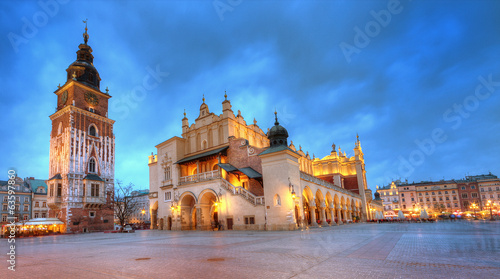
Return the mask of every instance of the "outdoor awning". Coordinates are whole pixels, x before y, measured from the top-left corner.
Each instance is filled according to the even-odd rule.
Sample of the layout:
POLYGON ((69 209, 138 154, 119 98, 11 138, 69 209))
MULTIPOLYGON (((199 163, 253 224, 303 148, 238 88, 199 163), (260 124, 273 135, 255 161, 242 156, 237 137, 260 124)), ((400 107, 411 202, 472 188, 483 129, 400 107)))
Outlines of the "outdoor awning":
POLYGON ((229 173, 232 172, 237 174, 242 173, 252 179, 257 179, 262 178, 262 175, 250 167, 241 168, 237 168, 230 164, 226 163, 222 163, 217 165, 219 166, 227 172, 229 173))
POLYGON ((242 168, 238 169, 238 170, 246 175, 250 178, 253 179, 262 178, 262 175, 253 169, 254 168, 249 167, 245 167, 247 168, 242 168))
POLYGON ((64 223, 57 218, 36 218, 30 220, 23 224, 26 225, 30 225, 28 226, 34 225, 32 226, 45 225, 63 225, 64 223))
POLYGON ((227 148, 228 150, 228 146, 224 147, 209 151, 195 155, 188 157, 185 158, 180 160, 175 163, 176 164, 187 162, 198 159, 208 156, 218 154, 218 153, 226 150, 227 148))
POLYGON ((230 164, 224 163, 219 163, 221 164, 216 164, 219 166, 227 172, 237 171, 236 170, 238 169, 236 168, 230 164))

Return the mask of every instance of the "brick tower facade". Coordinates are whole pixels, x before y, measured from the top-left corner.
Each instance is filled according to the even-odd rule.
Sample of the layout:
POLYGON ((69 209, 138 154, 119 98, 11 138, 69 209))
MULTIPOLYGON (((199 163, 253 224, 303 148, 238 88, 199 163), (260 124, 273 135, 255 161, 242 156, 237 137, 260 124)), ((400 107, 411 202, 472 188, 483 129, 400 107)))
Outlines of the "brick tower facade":
POLYGON ((67 68, 67 81, 54 92, 57 96, 56 112, 50 116, 52 123, 52 129, 50 135, 50 155, 48 189, 49 216, 58 218, 66 224, 65 232, 86 232, 107 230, 113 228, 113 209, 111 200, 114 189, 115 138, 113 132, 113 125, 115 121, 108 118, 108 100, 112 97, 106 92, 100 92, 100 76, 93 64, 92 48, 87 44, 89 36, 85 27, 84 43, 79 45, 77 53, 77 60, 67 68))

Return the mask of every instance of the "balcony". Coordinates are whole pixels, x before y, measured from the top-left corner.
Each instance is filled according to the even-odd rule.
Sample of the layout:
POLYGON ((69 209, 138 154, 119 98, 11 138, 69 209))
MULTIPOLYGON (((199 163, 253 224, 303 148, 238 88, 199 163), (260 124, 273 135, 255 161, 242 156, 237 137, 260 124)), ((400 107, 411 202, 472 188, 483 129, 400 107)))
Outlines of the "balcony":
POLYGON ((47 197, 47 204, 53 204, 62 203, 62 197, 52 196, 53 197, 49 197, 51 196, 47 197))
POLYGON ((220 171, 218 170, 213 170, 213 171, 196 174, 193 175, 180 177, 180 184, 183 184, 194 183, 209 180, 217 179, 221 177, 220 175, 220 171))

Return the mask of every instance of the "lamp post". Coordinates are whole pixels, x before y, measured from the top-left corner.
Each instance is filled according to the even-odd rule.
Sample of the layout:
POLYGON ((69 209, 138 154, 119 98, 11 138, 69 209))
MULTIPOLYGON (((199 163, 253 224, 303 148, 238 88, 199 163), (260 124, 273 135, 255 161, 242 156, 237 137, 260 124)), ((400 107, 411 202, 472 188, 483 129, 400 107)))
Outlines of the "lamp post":
POLYGON ((478 208, 478 206, 475 202, 470 205, 470 210, 471 208, 474 212, 474 220, 478 220, 477 216, 476 215, 476 211, 478 208))
POLYGON ((492 207, 494 206, 494 202, 493 202, 490 200, 488 200, 486 206, 487 207, 489 207, 490 213, 490 221, 494 221, 495 219, 493 218, 492 207))

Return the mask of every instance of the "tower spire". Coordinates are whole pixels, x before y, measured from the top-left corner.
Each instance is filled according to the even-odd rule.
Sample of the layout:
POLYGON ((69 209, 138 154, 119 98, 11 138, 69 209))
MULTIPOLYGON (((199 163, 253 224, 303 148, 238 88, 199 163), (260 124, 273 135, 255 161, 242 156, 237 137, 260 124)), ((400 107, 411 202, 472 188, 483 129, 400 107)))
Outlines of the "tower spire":
POLYGON ((203 97, 202 100, 204 104, 205 102, 205 98, 203 93, 203 97))
POLYGON ((276 108, 274 113, 275 115, 275 125, 279 125, 278 118, 277 117, 277 113, 276 108))
POLYGON ((83 35, 85 44, 87 45, 87 44, 89 37, 88 33, 87 32, 88 28, 87 27, 87 23, 88 19, 84 20, 83 19, 83 23, 85 23, 85 33, 83 35))

